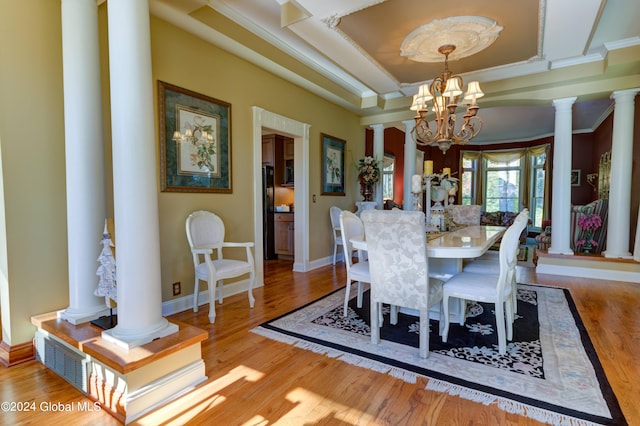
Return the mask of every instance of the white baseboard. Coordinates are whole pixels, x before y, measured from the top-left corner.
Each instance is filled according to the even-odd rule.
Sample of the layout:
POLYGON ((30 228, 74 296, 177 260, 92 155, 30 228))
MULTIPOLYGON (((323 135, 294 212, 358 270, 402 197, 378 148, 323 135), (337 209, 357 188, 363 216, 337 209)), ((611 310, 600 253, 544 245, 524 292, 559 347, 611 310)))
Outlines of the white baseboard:
MULTIPOLYGON (((178 298, 163 302, 162 307, 162 316, 168 316, 180 312, 193 309, 193 294, 189 294, 178 298)), ((247 292, 249 281, 250 280, 246 279, 229 284, 223 284, 223 298, 233 295, 247 292)), ((209 303, 208 290, 204 290, 199 292, 198 303, 199 306, 209 303)), ((257 285, 253 288, 261 287, 263 285, 257 285)), ((247 297, 247 304, 249 303, 247 297)))

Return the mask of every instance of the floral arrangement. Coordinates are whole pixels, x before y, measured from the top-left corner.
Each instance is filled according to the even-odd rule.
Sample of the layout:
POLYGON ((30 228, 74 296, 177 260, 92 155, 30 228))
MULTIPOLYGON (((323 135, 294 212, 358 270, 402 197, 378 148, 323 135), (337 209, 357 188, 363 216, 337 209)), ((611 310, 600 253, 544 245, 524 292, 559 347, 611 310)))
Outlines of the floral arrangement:
POLYGON ((370 185, 378 182, 380 178, 380 169, 378 164, 373 157, 367 156, 359 160, 358 167, 359 174, 358 175, 358 180, 361 184, 370 185))
POLYGON ((455 195, 457 191, 458 187, 458 179, 451 177, 448 173, 444 173, 439 175, 435 174, 431 175, 432 188, 436 187, 440 187, 444 189, 447 193, 451 195, 455 195))
POLYGON ((589 253, 593 248, 593 247, 597 247, 598 243, 593 239, 593 235, 596 230, 602 226, 602 220, 600 216, 596 214, 588 214, 580 217, 578 221, 578 225, 586 234, 585 238, 580 239, 576 243, 576 247, 582 247, 585 253, 589 253))

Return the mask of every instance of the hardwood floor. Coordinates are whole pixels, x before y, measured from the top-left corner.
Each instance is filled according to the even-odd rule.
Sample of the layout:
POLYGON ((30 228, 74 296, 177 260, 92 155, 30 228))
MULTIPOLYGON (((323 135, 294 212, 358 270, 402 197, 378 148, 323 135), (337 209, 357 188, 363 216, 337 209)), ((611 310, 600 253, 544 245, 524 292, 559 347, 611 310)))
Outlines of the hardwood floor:
MULTIPOLYGON (((266 285, 254 291, 256 302, 254 309, 249 309, 246 294, 229 297, 217 309, 216 324, 209 324, 205 306, 196 314, 188 310, 171 317, 207 330, 210 337, 202 344, 208 380, 193 391, 141 418, 133 424, 252 425, 285 424, 344 425, 536 425, 536 421, 446 394, 424 390, 426 380, 412 384, 258 336, 248 331, 268 320, 286 313, 343 286, 345 277, 344 264, 331 265, 306 273, 291 272, 291 262, 273 261, 266 264, 266 285)), ((532 269, 521 268, 518 282, 533 283, 569 288, 629 425, 640 424, 640 364, 637 360, 640 349, 640 284, 625 283, 534 274, 532 269)), ((0 424, 114 425, 119 423, 104 411, 86 411, 93 405, 81 393, 38 362, 34 361, 0 371, 0 400, 24 404, 30 411, 0 413, 0 424)))

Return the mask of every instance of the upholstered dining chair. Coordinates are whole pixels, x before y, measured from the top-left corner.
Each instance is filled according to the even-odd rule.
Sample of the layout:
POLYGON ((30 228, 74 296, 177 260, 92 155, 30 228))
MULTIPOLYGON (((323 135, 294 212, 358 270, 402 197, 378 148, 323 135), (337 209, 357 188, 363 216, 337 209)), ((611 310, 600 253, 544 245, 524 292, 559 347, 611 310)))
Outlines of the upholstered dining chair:
MULTIPOLYGON (((500 266, 499 251, 489 251, 482 256, 470 262, 463 267, 463 271, 484 274, 494 274, 498 272, 500 266)), ((529 220, 529 212, 526 208, 521 211, 513 222, 511 227, 516 227, 521 233, 526 227, 529 220)), ((511 284, 513 288, 511 296, 513 312, 517 314, 517 291, 516 274, 513 274, 511 284)), ((519 251, 519 243, 516 246, 516 258, 519 251)))
POLYGON ((194 313, 198 311, 199 281, 207 281, 209 298, 209 322, 214 324, 216 315, 215 310, 215 301, 216 287, 218 292, 218 301, 222 304, 222 280, 249 274, 248 293, 250 307, 253 308, 255 301, 252 291, 255 278, 255 268, 253 255, 250 249, 254 246, 253 242, 225 242, 225 229, 223 221, 214 213, 206 211, 195 211, 186 218, 186 232, 194 263, 195 273, 193 304, 194 313), (246 260, 239 260, 224 258, 222 249, 231 247, 246 248, 246 260))
POLYGON ((467 300, 490 303, 495 305, 496 326, 498 337, 499 354, 506 354, 506 340, 512 340, 514 315, 512 299, 514 277, 516 272, 517 250, 521 230, 515 223, 506 230, 501 242, 499 254, 499 274, 476 273, 464 271, 454 276, 443 285, 443 312, 444 322, 442 334, 443 343, 447 341, 449 328, 449 298, 458 298, 460 305, 460 325, 464 325, 467 300))
POLYGON ((336 262, 336 258, 338 250, 338 246, 343 246, 343 240, 341 235, 340 224, 340 214, 343 210, 336 206, 332 206, 330 209, 330 218, 332 227, 334 244, 333 257, 333 266, 336 262))
POLYGON ((371 338, 374 345, 380 342, 380 330, 381 324, 379 310, 383 302, 392 305, 391 324, 397 323, 397 307, 404 307, 419 310, 419 354, 423 359, 429 355, 429 308, 442 302, 442 281, 430 278, 427 255, 425 220, 424 213, 419 211, 392 211, 368 210, 362 213, 369 257, 371 278, 370 303, 371 307, 371 338))
POLYGON ((343 246, 347 277, 343 315, 347 317, 348 307, 348 303, 350 296, 352 281, 358 281, 357 307, 362 307, 363 290, 363 283, 370 283, 369 261, 363 259, 363 256, 358 256, 359 260, 356 264, 353 261, 353 246, 350 240, 356 237, 364 237, 365 233, 363 224, 361 219, 352 212, 346 210, 341 212, 340 217, 340 225, 341 235, 343 239, 343 246))
POLYGON ((456 225, 480 225, 482 211, 483 205, 449 205, 448 208, 451 219, 456 225))

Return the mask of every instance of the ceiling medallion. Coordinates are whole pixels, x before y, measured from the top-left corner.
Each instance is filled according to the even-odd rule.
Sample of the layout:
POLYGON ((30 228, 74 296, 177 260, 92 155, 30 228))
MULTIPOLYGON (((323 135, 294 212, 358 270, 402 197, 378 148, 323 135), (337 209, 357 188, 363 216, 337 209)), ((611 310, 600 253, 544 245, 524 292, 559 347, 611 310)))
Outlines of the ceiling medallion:
POLYGON ((406 36, 401 45, 401 55, 411 60, 419 62, 441 62, 442 54, 437 50, 444 45, 453 45, 457 48, 449 56, 449 60, 457 60, 472 55, 485 49, 496 40, 503 28, 491 19, 478 16, 455 16, 442 19, 437 19, 414 30, 406 36))

